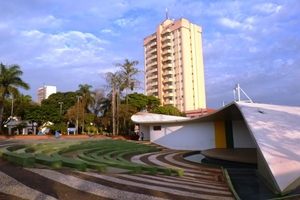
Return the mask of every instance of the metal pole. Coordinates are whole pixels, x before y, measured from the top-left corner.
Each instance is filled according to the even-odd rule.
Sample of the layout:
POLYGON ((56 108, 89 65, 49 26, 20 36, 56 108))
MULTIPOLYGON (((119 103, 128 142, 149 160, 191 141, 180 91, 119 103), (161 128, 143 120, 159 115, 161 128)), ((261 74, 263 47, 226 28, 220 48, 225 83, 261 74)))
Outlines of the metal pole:
POLYGON ((60 106, 60 114, 62 114, 62 106, 63 102, 58 102, 58 103, 60 106))
MULTIPOLYGON (((76 123, 76 127, 77 135, 79 133, 78 128, 79 128, 79 124, 78 120, 79 116, 78 117, 79 113, 79 99, 80 99, 83 97, 76 95, 77 99, 77 104, 78 102, 77 109, 77 116, 76 123)), ((75 131, 74 134, 75 136, 75 131)))
POLYGON ((240 88, 239 84, 237 85, 238 89, 238 101, 240 102, 241 101, 240 96, 240 88))
POLYGON ((11 113, 11 117, 13 117, 13 103, 14 101, 12 97, 12 102, 11 113))

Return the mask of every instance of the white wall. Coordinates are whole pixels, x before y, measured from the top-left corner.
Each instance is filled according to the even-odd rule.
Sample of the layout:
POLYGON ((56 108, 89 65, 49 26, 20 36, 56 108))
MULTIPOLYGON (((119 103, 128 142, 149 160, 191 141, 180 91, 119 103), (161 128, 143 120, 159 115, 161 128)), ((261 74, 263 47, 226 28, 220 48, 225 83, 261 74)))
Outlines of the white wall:
POLYGON ((150 127, 142 124, 140 124, 139 131, 142 132, 143 132, 144 136, 144 140, 150 140, 150 131, 149 133, 150 127))
POLYGON ((245 120, 239 120, 237 121, 232 121, 233 130, 233 134, 234 146, 236 148, 256 148, 256 146, 251 135, 250 134, 249 130, 248 130, 246 125, 244 121, 245 120))
POLYGON ((51 94, 56 93, 56 86, 44 86, 45 88, 45 99, 47 99, 51 94))
POLYGON ((215 145, 214 123, 209 122, 205 123, 201 123, 192 123, 176 124, 165 124, 161 125, 161 131, 154 131, 152 126, 149 127, 151 142, 158 144, 171 149, 182 150, 202 150, 216 147, 215 145))

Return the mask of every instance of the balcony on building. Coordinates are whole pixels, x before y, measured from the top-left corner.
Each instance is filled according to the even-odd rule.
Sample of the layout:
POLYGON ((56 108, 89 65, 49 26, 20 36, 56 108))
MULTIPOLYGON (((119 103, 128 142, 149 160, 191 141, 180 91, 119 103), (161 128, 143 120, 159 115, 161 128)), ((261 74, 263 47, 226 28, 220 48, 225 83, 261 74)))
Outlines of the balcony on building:
POLYGON ((146 79, 149 80, 154 80, 158 78, 158 76, 157 75, 154 75, 150 76, 146 79))
POLYGON ((155 54, 151 54, 153 55, 148 55, 150 56, 146 57, 146 62, 152 62, 157 60, 157 55, 155 54))
POLYGON ((167 48, 165 49, 163 49, 162 54, 162 56, 170 54, 171 55, 172 54, 172 50, 167 48))
POLYGON ((167 63, 163 64, 163 69, 172 68, 172 64, 170 63, 167 63))
POLYGON ((152 54, 156 54, 157 50, 157 48, 152 48, 148 50, 146 54, 147 57, 152 54))
POLYGON ((161 34, 162 36, 166 34, 170 34, 171 32, 172 31, 168 28, 166 29, 161 32, 161 34))
POLYGON ((162 96, 165 98, 173 97, 175 95, 173 93, 169 92, 170 93, 166 93, 162 96))
POLYGON ((148 84, 147 87, 148 88, 155 86, 159 85, 158 84, 158 82, 152 82, 148 84))
POLYGON ((163 78, 163 83, 173 82, 173 79, 171 78, 165 78, 164 80, 163 78))
POLYGON ((172 57, 171 56, 170 56, 163 57, 163 61, 162 59, 163 62, 172 61, 172 57))
POLYGON ((151 74, 157 73, 157 68, 150 68, 147 73, 148 78, 151 74))
POLYGON ((169 41, 171 40, 171 36, 167 35, 165 36, 163 36, 161 41, 164 43, 164 42, 169 41))
POLYGON ((151 41, 156 40, 156 33, 155 33, 151 35, 149 39, 151 41))
POLYGON ((152 88, 146 91, 149 93, 153 93, 151 94, 156 93, 158 92, 158 89, 156 88, 152 88))
POLYGON ((157 66, 157 62, 155 61, 153 62, 149 62, 147 65, 147 69, 149 66, 149 68, 157 66))
POLYGON ((157 43, 156 40, 155 42, 151 42, 150 44, 150 48, 152 48, 156 47, 157 43))
POLYGON ((162 49, 163 49, 167 47, 171 47, 172 46, 171 42, 167 42, 162 44, 162 49))
POLYGON ((172 70, 167 70, 169 71, 166 71, 163 73, 163 77, 164 76, 172 75, 173 74, 172 70))
POLYGON ((169 101, 164 101, 164 103, 162 104, 167 105, 174 105, 174 101, 172 100, 167 100, 169 101))
POLYGON ((164 86, 163 89, 164 91, 168 90, 172 90, 173 88, 173 86, 171 85, 167 86, 164 86))

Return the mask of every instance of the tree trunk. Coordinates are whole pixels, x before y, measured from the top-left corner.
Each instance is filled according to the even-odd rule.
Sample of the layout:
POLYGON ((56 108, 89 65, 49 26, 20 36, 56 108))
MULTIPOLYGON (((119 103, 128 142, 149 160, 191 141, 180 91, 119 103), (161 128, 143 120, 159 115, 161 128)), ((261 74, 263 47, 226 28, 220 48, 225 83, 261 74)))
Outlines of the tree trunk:
POLYGON ((117 113, 117 117, 116 115, 117 120, 116 127, 117 125, 117 130, 116 131, 118 136, 119 134, 119 128, 120 124, 119 113, 119 107, 120 95, 120 91, 119 89, 116 93, 117 103, 116 102, 117 108, 116 107, 117 113))
POLYGON ((115 99, 116 89, 117 88, 113 87, 112 98, 112 116, 113 120, 112 118, 113 124, 113 135, 117 134, 116 133, 116 126, 115 113, 115 109, 116 111, 115 106, 116 108, 115 99))
POLYGON ((4 94, 1 98, 0 105, 0 133, 2 133, 3 119, 4 105, 4 94))

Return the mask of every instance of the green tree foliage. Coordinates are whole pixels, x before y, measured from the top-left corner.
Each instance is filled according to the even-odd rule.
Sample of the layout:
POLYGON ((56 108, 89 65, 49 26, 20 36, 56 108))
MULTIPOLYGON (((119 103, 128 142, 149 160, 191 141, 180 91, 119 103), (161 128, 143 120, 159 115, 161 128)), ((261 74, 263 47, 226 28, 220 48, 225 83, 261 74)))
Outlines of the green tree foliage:
POLYGON ((135 68, 136 64, 137 66, 139 62, 135 60, 131 62, 127 59, 124 60, 126 61, 122 64, 119 63, 115 64, 115 66, 120 68, 120 73, 122 81, 120 87, 121 91, 124 89, 126 89, 126 96, 125 94, 126 100, 126 105, 128 105, 128 97, 127 99, 129 89, 133 90, 136 85, 140 83, 140 82, 136 77, 140 71, 138 68, 135 68))
POLYGON ((23 119, 25 114, 24 112, 26 107, 32 105, 37 105, 37 103, 33 102, 31 97, 30 95, 26 95, 22 94, 14 98, 12 103, 13 103, 12 107, 13 111, 13 115, 16 116, 21 117, 19 118, 23 119))
POLYGON ((76 91, 77 94, 81 96, 82 96, 82 102, 84 106, 86 112, 88 113, 90 112, 89 108, 95 103, 94 95, 96 94, 92 91, 89 90, 93 87, 91 85, 85 84, 83 85, 81 84, 77 87, 79 87, 79 90, 76 91))
POLYGON ((160 103, 160 99, 157 98, 153 96, 147 96, 143 94, 134 92, 136 93, 129 94, 128 97, 128 101, 129 105, 135 106, 134 107, 138 110, 136 111, 141 111, 146 109, 148 112, 152 112, 156 109, 155 108, 159 107, 160 103))
POLYGON ((152 113, 161 114, 167 115, 180 116, 185 116, 185 114, 180 112, 176 107, 169 105, 167 106, 162 106, 155 108, 154 112, 152 113))
POLYGON ((19 96, 19 93, 18 88, 21 88, 26 90, 30 89, 30 88, 29 84, 23 81, 20 76, 24 75, 23 74, 23 73, 18 65, 13 65, 9 66, 3 65, 1 62, 0 67, 0 133, 2 129, 2 128, 5 99, 11 95, 15 96, 19 96))
POLYGON ((57 93, 52 94, 46 99, 45 99, 41 102, 41 106, 51 106, 56 109, 59 110, 60 110, 60 106, 59 102, 62 102, 62 114, 65 114, 70 107, 74 106, 77 101, 76 94, 77 96, 76 92, 64 92, 66 93, 61 92, 57 92, 57 93))
POLYGON ((24 118, 27 120, 37 122, 39 125, 44 124, 44 123, 49 121, 53 123, 61 123, 64 119, 62 115, 60 114, 60 110, 55 107, 54 107, 51 105, 46 105, 42 106, 38 105, 31 105, 27 107, 26 107, 24 112, 25 112, 24 118))
MULTIPOLYGON (((102 113, 102 107, 108 99, 105 98, 105 93, 104 89, 102 89, 98 88, 93 91, 94 104, 92 105, 90 105, 91 112, 96 116, 100 116, 102 113)), ((110 100, 109 103, 110 105, 110 100)))
POLYGON ((116 117, 117 108, 118 102, 116 101, 116 97, 118 93, 119 95, 119 89, 121 80, 121 76, 119 72, 111 73, 113 72, 107 72, 105 78, 105 79, 107 83, 107 88, 112 90, 111 94, 112 98, 112 108, 111 106, 112 112, 112 123, 113 135, 117 135, 118 133, 116 117))

